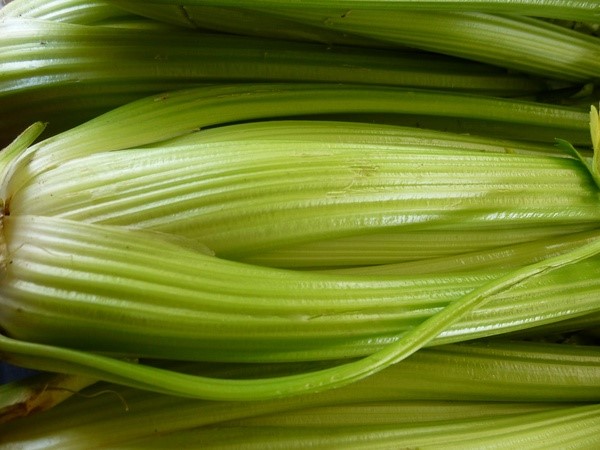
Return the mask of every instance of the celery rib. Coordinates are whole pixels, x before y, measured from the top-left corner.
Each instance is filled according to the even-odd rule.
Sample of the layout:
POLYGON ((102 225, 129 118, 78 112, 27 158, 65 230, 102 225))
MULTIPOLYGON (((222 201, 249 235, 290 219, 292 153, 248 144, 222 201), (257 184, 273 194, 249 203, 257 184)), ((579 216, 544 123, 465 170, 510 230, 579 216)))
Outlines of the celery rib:
MULTIPOLYGON (((456 254, 462 251, 509 244, 595 228, 598 221, 597 192, 585 168, 577 161, 564 157, 522 155, 463 150, 456 136, 450 148, 432 147, 429 143, 406 145, 403 138, 384 144, 365 139, 362 143, 288 140, 267 136, 262 140, 205 142, 201 132, 159 147, 100 153, 76 159, 39 174, 18 190, 11 192, 9 208, 12 214, 53 216, 90 223, 134 227, 182 237, 205 245, 221 257, 257 261, 278 253, 294 258, 294 254, 313 248, 318 253, 304 265, 319 266, 319 255, 330 246, 354 243, 347 251, 367 251, 378 239, 390 253, 398 251, 395 262, 417 258, 404 243, 420 236, 422 242, 430 238, 437 240, 437 252, 428 257, 456 254), (482 238, 478 248, 469 233, 482 238), (85 177, 73 179, 72 173, 82 173, 85 177)), ((298 128, 299 140, 305 131, 298 128)), ((382 262, 373 258, 371 265, 382 262)), ((227 137, 227 126, 221 134, 227 137)))
MULTIPOLYGON (((409 426, 440 425, 449 424, 448 420, 480 420, 479 425, 499 419, 519 417, 522 423, 533 414, 555 411, 562 415, 595 408, 574 402, 592 402, 598 398, 598 348, 517 342, 475 343, 422 350, 403 361, 350 386, 324 392, 283 399, 248 402, 202 402, 192 399, 161 395, 105 383, 86 389, 81 397, 75 397, 50 411, 0 427, 0 442, 34 446, 42 441, 47 448, 50 436, 55 446, 62 449, 86 445, 91 436, 97 436, 96 445, 122 445, 152 434, 155 440, 157 431, 169 441, 186 435, 191 430, 203 431, 226 423, 237 426, 267 426, 288 427, 301 424, 314 430, 338 426, 384 426, 404 429, 409 426), (126 411, 118 396, 128 405, 126 411)), ((162 363, 161 366, 188 373, 203 373, 218 377, 256 376, 260 377, 317 367, 313 364, 266 366, 204 366, 162 363)))
MULTIPOLYGON (((561 19, 566 19, 582 21, 596 21, 600 15, 600 6, 593 0, 574 1, 564 0, 522 0, 518 1, 506 0, 469 0, 465 1, 429 0, 330 0, 326 3, 318 0, 256 0, 251 3, 252 8, 263 9, 293 8, 299 10, 307 8, 321 9, 336 8, 351 10, 362 10, 367 9, 385 12, 414 10, 419 11, 477 11, 493 13, 516 14, 561 19)), ((248 8, 249 4, 246 0, 186 0, 185 2, 169 0, 154 0, 150 1, 126 0, 117 3, 127 9, 135 8, 135 12, 142 13, 148 10, 152 12, 157 9, 165 14, 176 14, 175 7, 179 7, 183 4, 188 11, 207 6, 234 8, 248 8)))
POLYGON ((181 89, 208 83, 243 82, 305 82, 355 83, 474 92, 500 96, 523 96, 536 94, 548 88, 544 82, 490 68, 481 64, 412 51, 394 52, 276 41, 272 40, 181 31, 159 31, 85 26, 23 19, 8 19, 0 24, 0 32, 3 36, 0 47, 0 113, 5 116, 0 131, 8 136, 35 121, 49 121, 54 133, 69 125, 81 124, 84 119, 145 96, 169 90, 181 89), (62 116, 58 119, 51 111, 60 101, 62 116))
MULTIPOLYGON (((293 395, 305 392, 315 392, 350 383, 374 373, 404 358, 430 342, 480 305, 487 302, 496 295, 512 297, 511 290, 516 289, 515 294, 519 291, 517 285, 528 279, 539 286, 535 275, 545 275, 538 281, 543 285, 557 288, 561 297, 559 283, 569 282, 577 272, 590 273, 578 267, 576 263, 590 264, 591 260, 585 261, 596 254, 600 245, 596 240, 571 251, 500 275, 482 284, 477 282, 475 287, 425 319, 422 323, 406 331, 397 341, 358 361, 312 373, 259 381, 217 380, 204 377, 190 377, 157 370, 87 353, 64 348, 13 340, 2 337, 4 352, 26 359, 34 355, 41 358, 36 364, 49 364, 55 368, 59 367, 63 370, 83 370, 84 374, 137 386, 183 395, 214 399, 262 399, 293 395), (573 266, 566 274, 557 269, 573 266)), ((104 234, 124 241, 122 245, 129 252, 142 243, 136 243, 131 232, 104 229, 100 227, 46 218, 42 221, 48 229, 45 234, 49 236, 67 233, 70 228, 80 233, 90 233, 98 239, 104 234)), ((11 276, 11 266, 19 263, 19 255, 25 259, 30 252, 19 253, 18 247, 25 250, 18 233, 30 240, 32 235, 26 221, 21 221, 15 230, 6 229, 13 263, 8 263, 7 281, 15 276, 18 285, 18 270, 11 276)), ((315 278, 324 282, 320 290, 332 289, 336 298, 343 290, 331 285, 331 278, 315 274, 294 274, 276 271, 280 286, 286 276, 299 279, 304 291, 315 278)), ((547 303, 542 302, 540 308, 554 320, 567 314, 573 314, 576 309, 574 305, 569 305, 568 310, 552 312, 547 303)), ((595 311, 595 302, 584 294, 578 314, 595 311), (585 306, 587 300, 591 300, 591 305, 585 306)), ((100 340, 107 343, 125 323, 116 328, 112 321, 110 326, 104 328, 106 334, 100 340)), ((18 302, 18 298, 5 281, 3 287, 5 302, 12 297, 18 302)), ((49 242, 42 247, 47 253, 55 255, 54 260, 61 253, 49 242)), ((56 289, 69 281, 65 280, 49 289, 45 287, 46 293, 62 296, 56 289)), ((76 294, 69 288, 71 299, 68 308, 77 308, 76 294)), ((526 308, 528 318, 521 322, 521 326, 531 326, 531 308, 526 308)), ((75 264, 81 258, 74 252, 66 254, 75 264)), ((63 319, 60 323, 59 336, 68 333, 63 319)), ((150 330, 165 330, 165 317, 159 327, 150 326, 150 330)), ((272 273, 270 269, 246 268, 245 270, 272 273)), ((351 281, 352 287, 347 293, 355 292, 358 281, 351 281)), ((164 260, 168 253, 159 252, 162 256, 160 264, 170 265, 164 260)), ((301 323, 294 313, 289 324, 301 323)), ((496 318, 491 329, 498 330, 497 314, 492 314, 496 318)), ((138 334, 138 345, 143 345, 144 334, 138 334)), ((180 346, 170 337, 165 341, 174 343, 173 351, 180 346)), ((234 269, 238 267, 235 263, 225 262, 225 266, 234 269)), ((180 320, 175 320, 175 330, 182 329, 180 320)), ((2 326, 8 330, 6 310, 2 326)), ((16 317, 17 321, 26 317, 23 310, 16 317)), ((77 329, 77 323, 71 318, 67 323, 77 329)), ((475 329, 481 326, 481 319, 475 318, 475 329)), ((400 295, 397 288, 392 288, 390 294, 400 295)), ((185 254, 179 251, 177 257, 180 262, 185 254)), ((220 263, 218 259, 210 263, 216 268, 220 263)), ((239 336, 245 343, 250 335, 239 336)), ((525 296, 530 299, 531 293, 526 290, 525 296)), ((161 248, 170 248, 166 243, 162 243, 161 248)), ((592 281, 587 276, 585 287, 592 281)), ((10 221, 5 220, 5 226, 14 220, 11 216, 10 221)), ((30 227, 37 221, 29 219, 30 227)), ((64 267, 64 263, 58 259, 57 264, 64 267)), ((200 256, 191 252, 196 261, 200 256)), ((35 332, 35 327, 28 327, 31 332, 35 332)), ((548 291, 542 291, 544 296, 548 297, 548 291)), ((85 332, 89 337, 89 328, 85 328, 85 332)), ((509 318, 513 311, 508 307, 509 318)), ((300 296, 300 306, 305 303, 300 296)), ((187 336, 184 342, 191 342, 187 336)), ((89 317, 90 311, 83 315, 89 317)), ((156 241, 152 247, 156 250, 156 241)), ((118 282, 113 287, 118 289, 118 282)), ((71 265, 69 271, 76 267, 71 265)), ((522 299, 519 304, 524 307, 522 299)))

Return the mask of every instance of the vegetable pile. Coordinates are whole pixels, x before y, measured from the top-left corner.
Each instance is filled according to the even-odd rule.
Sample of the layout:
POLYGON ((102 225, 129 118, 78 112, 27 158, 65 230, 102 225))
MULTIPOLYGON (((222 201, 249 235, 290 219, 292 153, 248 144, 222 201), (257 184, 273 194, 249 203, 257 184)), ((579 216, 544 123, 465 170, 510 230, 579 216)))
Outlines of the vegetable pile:
POLYGON ((0 448, 189 448, 596 448, 600 443, 600 123, 597 108, 600 5, 597 1, 480 1, 332 0, 328 2, 281 0, 137 1, 15 0, 0 10, 0 193, 0 360, 39 372, 36 376, 0 386, 0 448))

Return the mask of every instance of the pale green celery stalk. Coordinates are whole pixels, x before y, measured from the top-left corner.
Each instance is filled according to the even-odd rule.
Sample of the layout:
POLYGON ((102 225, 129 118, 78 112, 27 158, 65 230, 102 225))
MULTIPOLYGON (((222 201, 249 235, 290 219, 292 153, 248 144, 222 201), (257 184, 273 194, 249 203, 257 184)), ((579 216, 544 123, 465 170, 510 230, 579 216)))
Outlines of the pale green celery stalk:
POLYGON ((25 18, 46 20, 58 22, 64 22, 90 25, 98 22, 120 19, 125 16, 130 16, 124 10, 104 1, 98 0, 50 0, 46 1, 42 0, 13 0, 0 10, 0 22, 12 18, 25 18))
POLYGON ((95 383, 94 379, 75 375, 53 374, 39 374, 26 379, 0 385, 0 424, 31 415, 53 408, 81 390, 95 383))
MULTIPOLYGON (((355 266, 367 264, 387 264, 369 269, 360 268, 353 269, 353 273, 393 273, 417 271, 433 272, 442 266, 444 271, 470 267, 475 263, 480 267, 486 259, 492 267, 500 262, 495 258, 512 255, 513 249, 500 249, 496 252, 489 252, 488 248, 505 246, 519 240, 528 241, 547 235, 547 229, 537 227, 533 229, 505 230, 496 228, 492 231, 454 230, 451 235, 437 231, 409 230, 404 229, 402 233, 373 233, 353 237, 332 239, 283 248, 269 252, 256 253, 239 258, 247 262, 276 267, 308 268, 317 264, 321 267, 334 266, 355 266), (433 259, 445 254, 471 252, 486 247, 486 252, 438 261, 433 259), (389 264, 404 258, 410 260, 427 258, 427 261, 397 265, 389 264), (466 262, 470 257, 471 265, 466 262)), ((357 145, 393 145, 398 147, 425 146, 429 148, 458 148, 473 151, 558 155, 554 146, 541 145, 408 128, 356 123, 295 121, 269 121, 264 122, 218 127, 156 144, 152 147, 179 146, 239 139, 250 140, 258 139, 283 140, 292 136, 302 136, 303 140, 333 143, 352 142, 357 145)), ((513 267, 524 262, 520 259, 512 261, 513 267)), ((549 245, 556 245, 554 239, 549 245)), ((579 239, 575 236, 567 239, 579 239)))
POLYGON ((242 37, 204 34, 182 30, 127 29, 114 27, 86 26, 7 17, 0 25, 0 114, 4 116, 0 130, 6 137, 39 120, 50 122, 50 131, 58 132, 112 108, 154 93, 195 86, 203 83, 277 81, 352 83, 450 90, 498 96, 522 96, 538 93, 547 89, 546 83, 518 75, 511 74, 477 63, 412 51, 398 52, 347 48, 242 37))
MULTIPOLYGON (((146 448, 153 445, 145 441, 151 437, 163 448, 204 448, 194 436, 218 427, 227 435, 229 430, 235 433, 237 426, 250 429, 277 418, 270 416, 232 422, 216 421, 214 416, 251 416, 276 410, 280 421, 295 421, 293 424, 276 425, 276 429, 302 427, 306 430, 328 429, 337 426, 350 426, 351 418, 362 416, 364 425, 374 428, 379 426, 399 428, 421 425, 428 419, 432 422, 439 423, 445 420, 492 420, 519 415, 526 418, 526 414, 545 411, 567 411, 574 406, 566 405, 509 403, 503 404, 464 402, 403 401, 386 403, 327 406, 289 412, 285 408, 269 407, 258 402, 247 402, 242 405, 217 403, 211 408, 205 404, 194 403, 178 398, 171 404, 166 404, 154 395, 146 393, 145 402, 135 401, 128 407, 128 413, 112 406, 117 402, 113 397, 110 405, 99 405, 78 399, 78 406, 88 406, 80 409, 79 416, 88 419, 86 423, 79 423, 74 408, 58 408, 55 415, 46 414, 13 424, 3 432, 0 442, 6 448, 32 449, 41 446, 46 449, 70 449, 85 448, 92 440, 97 448, 146 448), (344 423, 334 424, 344 418, 344 423), (140 411, 140 407, 146 408, 145 412, 140 411), (229 414, 224 413, 225 405, 229 414)), ((291 402, 289 409, 301 407, 302 401, 291 402)), ((230 444, 235 445, 235 437, 230 444)), ((110 399, 108 391, 105 396, 110 399)))
POLYGON ((480 273, 455 276, 420 277, 334 277, 322 274, 268 269, 221 260, 141 232, 42 217, 11 217, 4 218, 6 272, 2 287, 1 326, 10 337, 0 336, 0 350, 4 358, 16 364, 44 370, 74 373, 159 392, 215 400, 260 400, 322 391, 356 382, 400 361, 444 335, 462 339, 501 333, 598 311, 597 294, 599 240, 595 240, 572 251, 515 270, 484 276, 480 273), (313 372, 262 379, 235 380, 182 374, 99 355, 98 351, 119 354, 187 359, 243 361, 344 358, 356 356, 356 339, 370 342, 388 333, 388 344, 362 359, 313 372), (347 345, 346 352, 331 353, 331 347, 347 345))
POLYGON ((398 44, 474 60, 555 79, 585 82, 597 81, 600 65, 596 57, 600 48, 598 38, 566 29, 539 19, 516 16, 505 16, 475 13, 402 11, 338 10, 323 11, 315 8, 314 10, 284 9, 277 10, 278 14, 307 23, 318 24, 326 28, 341 30, 398 44))
POLYGON ((318 138, 315 134, 304 142, 302 136, 316 127, 310 125, 285 139, 279 136, 227 141, 227 127, 222 127, 222 140, 204 142, 202 132, 166 142, 163 146, 100 153, 72 160, 32 177, 18 189, 11 188, 13 178, 19 179, 26 168, 5 179, 7 207, 11 214, 53 216, 91 223, 126 226, 179 236, 206 245, 222 258, 260 262, 280 250, 283 254, 281 266, 292 264, 296 253, 304 257, 302 263, 307 267, 365 265, 444 256, 577 232, 599 227, 598 190, 585 166, 573 158, 486 152, 486 145, 475 151, 468 138, 464 151, 458 136, 432 144, 418 131, 411 141, 398 138, 371 124, 373 140, 366 133, 361 141, 328 137, 318 138), (331 261, 325 263, 320 256, 332 248, 331 261), (73 179, 73 172, 85 175, 73 179), (344 252, 360 254, 347 257, 344 252))
POLYGON ((292 83, 262 83, 209 86, 172 92, 146 98, 121 107, 32 147, 22 158, 30 161, 27 172, 10 187, 4 186, 3 197, 7 198, 6 192, 16 191, 32 175, 81 156, 101 151, 110 151, 149 144, 196 131, 201 128, 242 121, 323 114, 376 114, 430 117, 459 121, 471 118, 497 124, 508 139, 513 129, 527 130, 529 140, 551 141, 558 136, 576 145, 589 146, 589 115, 569 108, 504 99, 429 90, 411 90, 381 86, 335 85, 292 83))
POLYGON ((504 254, 512 252, 513 247, 534 242, 532 246, 541 247, 545 240, 555 240, 572 239, 578 233, 575 228, 554 228, 550 230, 542 228, 530 227, 531 228, 490 230, 412 230, 406 229, 400 232, 372 233, 348 237, 334 238, 281 247, 268 251, 259 251, 237 257, 237 261, 264 266, 304 270, 348 271, 355 274, 364 273, 408 273, 412 270, 422 273, 434 272, 435 268, 449 264, 454 268, 449 270, 460 270, 460 266, 452 263, 466 264, 470 263, 479 267, 493 267, 497 262, 493 258, 501 258, 504 254), (548 237, 551 230, 555 237, 548 237))
POLYGON ((77 0, 53 0, 49 1, 39 0, 17 0, 11 2, 9 7, 0 10, 0 22, 13 19, 33 19, 63 23, 86 25, 162 30, 164 32, 173 31, 173 26, 166 23, 148 19, 139 15, 127 12, 106 2, 98 0, 91 1, 77 0))
POLYGON ((135 8, 137 12, 142 12, 146 9, 153 11, 157 8, 165 6, 169 8, 171 15, 189 16, 198 8, 206 6, 240 8, 267 8, 271 9, 290 8, 301 10, 308 8, 320 9, 337 8, 353 10, 374 10, 389 13, 410 10, 433 12, 446 11, 467 11, 526 15, 550 18, 575 20, 580 21, 600 21, 600 5, 595 0, 586 0, 574 2, 567 0, 522 0, 518 1, 506 0, 403 0, 330 0, 326 2, 319 0, 255 0, 251 2, 244 0, 187 0, 183 1, 165 0, 152 0, 148 1, 130 0, 121 0, 117 1, 112 1, 125 9, 135 8))
MULTIPOLYGON (((589 449, 596 448, 600 443, 600 406, 595 405, 573 407, 487 418, 448 419, 426 423, 417 423, 362 425, 358 424, 333 426, 322 426, 282 425, 265 425, 259 420, 257 424, 247 424, 243 421, 184 431, 163 436, 140 439, 120 447, 125 449, 142 448, 171 448, 193 446, 215 449, 286 449, 323 448, 366 449, 410 448, 429 449, 480 449, 484 448, 521 449, 574 448, 589 449)), ((324 415, 332 411, 318 409, 312 413, 325 420, 324 415)), ((370 409, 365 407, 361 413, 368 416, 370 409)), ((344 415, 344 410, 335 410, 344 415)))
MULTIPOLYGON (((330 416, 322 418, 320 426, 355 425, 357 413, 362 412, 362 425, 392 424, 396 426, 451 419, 494 418, 546 410, 569 408, 578 403, 599 401, 600 396, 597 366, 600 355, 597 347, 585 347, 517 342, 474 342, 467 345, 454 345, 422 350, 403 361, 352 385, 324 392, 282 399, 250 402, 209 402, 145 392, 113 384, 97 384, 53 409, 0 427, 0 443, 31 448, 44 442, 46 448, 82 448, 92 440, 99 446, 117 446, 146 436, 166 435, 228 423, 234 420, 244 420, 246 424, 267 423, 290 426, 289 421, 317 428, 315 415, 309 415, 309 409, 319 409, 330 416)), ((264 378, 318 368, 316 363, 297 365, 218 365, 202 366, 178 363, 161 363, 162 367, 184 372, 231 378, 247 377, 264 378)))
POLYGON ((56 136, 46 139, 42 145, 32 147, 28 155, 35 156, 31 162, 34 173, 86 154, 149 144, 193 132, 205 127, 243 121, 321 114, 377 114, 444 117, 458 122, 462 119, 476 119, 499 124, 509 139, 512 127, 532 130, 529 139, 548 143, 558 137, 569 141, 574 145, 590 146, 589 114, 568 108, 514 100, 430 90, 408 89, 378 86, 341 85, 294 83, 261 83, 257 84, 233 84, 209 86, 170 92, 145 98, 116 109, 56 136))

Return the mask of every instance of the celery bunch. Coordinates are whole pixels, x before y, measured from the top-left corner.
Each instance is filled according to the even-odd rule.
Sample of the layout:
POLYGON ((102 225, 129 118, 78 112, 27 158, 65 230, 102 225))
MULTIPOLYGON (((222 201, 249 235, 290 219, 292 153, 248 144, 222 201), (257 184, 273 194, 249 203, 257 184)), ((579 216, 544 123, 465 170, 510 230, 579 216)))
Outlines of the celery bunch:
MULTIPOLYGON (((3 338, 4 351, 19 364, 50 370, 73 372, 159 391, 204 398, 227 399, 271 398, 317 391, 350 383, 389 366, 427 345, 494 335, 596 313, 598 246, 594 229, 598 191, 596 166, 578 153, 552 154, 526 147, 527 154, 497 152, 499 147, 457 148, 460 137, 434 133, 438 146, 384 144, 395 135, 376 125, 366 127, 359 140, 338 139, 328 134, 283 139, 263 124, 249 140, 227 140, 227 126, 212 132, 203 144, 202 131, 169 140, 176 130, 156 128, 166 117, 184 131, 187 122, 199 124, 194 106, 207 102, 221 108, 240 96, 264 107, 251 112, 269 116, 284 108, 305 107, 303 94, 315 88, 250 89, 234 86, 189 91, 131 104, 78 128, 28 147, 41 127, 32 127, 5 152, 3 192, 5 203, 1 326, 11 338, 3 338), (465 231, 515 229, 505 246, 532 244, 519 264, 424 273, 297 272, 236 262, 236 255, 248 256, 248 251, 351 236, 357 242, 373 233, 404 233, 404 227, 418 239, 437 231, 453 242, 469 237, 465 231), (120 357, 259 362, 365 358, 321 371, 268 380, 226 380, 186 377, 102 356, 98 352, 120 357), (569 236, 559 251, 554 241, 561 234, 569 236), (527 239, 521 234, 537 225, 540 229, 527 239), (114 124, 114 116, 134 118, 114 124), (223 215, 206 222, 212 211, 223 215), (72 173, 87 174, 72 180, 72 173)), ((406 253, 403 260, 424 260, 419 255, 406 253)), ((492 246, 489 242, 474 250, 484 252, 492 246)), ((456 249, 445 266, 462 253, 456 249)), ((414 132, 412 140, 427 138, 414 132)))
POLYGON ((83 448, 91 440, 104 447, 304 448, 308 446, 360 448, 494 448, 510 435, 509 446, 532 446, 541 434, 557 443, 584 448, 598 445, 598 349, 593 345, 527 343, 522 340, 595 339, 600 321, 600 159, 600 122, 595 106, 598 38, 554 23, 563 18, 594 28, 596 2, 428 2, 335 0, 325 6, 313 1, 105 2, 14 0, 0 14, 0 107, 2 140, 10 142, 0 154, 0 356, 13 364, 60 375, 0 387, 0 421, 51 409, 0 427, 0 445, 30 448, 49 441, 58 448, 83 448), (113 395, 83 400, 105 390, 113 395))

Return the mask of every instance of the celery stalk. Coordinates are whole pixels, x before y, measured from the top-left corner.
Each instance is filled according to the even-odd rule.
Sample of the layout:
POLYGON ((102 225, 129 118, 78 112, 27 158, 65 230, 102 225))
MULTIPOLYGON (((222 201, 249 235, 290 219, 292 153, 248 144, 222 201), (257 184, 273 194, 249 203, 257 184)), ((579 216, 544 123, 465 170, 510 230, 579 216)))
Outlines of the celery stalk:
POLYGON ((0 386, 0 424, 31 415, 50 409, 61 403, 82 389, 95 383, 95 380, 86 377, 58 374, 40 374, 27 379, 0 386))
MULTIPOLYGON (((176 3, 167 0, 148 3, 138 1, 118 2, 133 12, 157 18, 170 18, 179 15, 193 26, 197 16, 198 24, 207 22, 205 7, 212 6, 241 8, 250 17, 255 10, 258 15, 257 21, 266 23, 265 28, 269 29, 270 16, 335 31, 348 33, 394 44, 454 55, 553 78, 589 82, 597 79, 598 68, 596 60, 599 45, 596 39, 535 18, 523 17, 523 2, 496 2, 486 5, 479 2, 437 2, 435 6, 446 3, 443 8, 432 9, 433 4, 426 2, 389 2, 351 1, 346 5, 335 2, 319 3, 292 3, 279 0, 252 3, 233 1, 194 2, 176 3), (496 13, 503 9, 500 15, 485 13, 497 5, 496 13)), ((552 6, 563 6, 575 13, 572 20, 598 21, 599 9, 597 2, 583 2, 576 5, 572 2, 548 5, 532 2, 540 15, 568 19, 569 12, 561 9, 553 10, 552 6)))
MULTIPOLYGON (((474 343, 466 345, 455 345, 423 350, 403 361, 351 386, 325 392, 284 399, 248 402, 208 402, 149 393, 111 384, 97 384, 50 411, 0 426, 0 443, 31 448, 42 443, 48 448, 75 448, 85 446, 92 438, 97 446, 127 447, 130 442, 161 436, 168 442, 179 439, 183 447, 194 443, 193 435, 207 433, 216 426, 227 436, 226 430, 235 431, 237 427, 273 427, 280 432, 299 426, 316 431, 346 426, 354 429, 360 425, 373 429, 379 426, 397 430, 426 425, 449 425, 451 420, 479 423, 518 416, 525 425, 535 418, 531 414, 554 411, 569 414, 572 408, 598 400, 598 348, 516 342, 474 343)), ((165 363, 161 365, 189 373, 200 373, 231 377, 250 376, 263 377, 306 369, 307 365, 273 366, 205 366, 165 363)), ((300 436, 297 442, 306 442, 300 436)))
MULTIPOLYGON (((222 258, 259 261, 263 255, 290 249, 283 255, 294 261, 294 250, 309 257, 312 248, 320 254, 330 245, 360 253, 364 248, 363 260, 340 261, 339 265, 380 264, 375 248, 369 249, 376 242, 396 253, 395 262, 429 257, 457 254, 596 228, 600 217, 597 205, 597 189, 585 167, 579 161, 563 157, 510 154, 463 150, 459 139, 433 146, 427 142, 410 145, 400 138, 384 144, 366 138, 363 143, 331 142, 329 138, 303 140, 304 129, 291 137, 228 141, 226 126, 219 142, 203 142, 201 132, 156 147, 99 153, 69 161, 34 176, 18 189, 11 189, 11 179, 6 180, 9 201, 5 208, 12 214, 54 216, 82 222, 134 227, 179 236, 207 246, 222 258), (434 248, 428 253, 417 245, 429 241, 434 248), (82 173, 86 176, 73 178, 72 173, 82 173), (404 246, 408 240, 418 246, 404 246), (326 246, 319 252, 319 242, 326 246)), ((318 255, 303 264, 318 267, 318 255)), ((14 178, 20 178, 24 170, 15 172, 14 178)), ((372 125, 374 136, 381 130, 372 125)))
POLYGON ((596 55, 600 47, 597 38, 566 29, 539 19, 517 16, 507 16, 478 13, 415 11, 332 10, 282 9, 275 11, 285 17, 312 24, 319 24, 325 28, 341 30, 397 44, 460 57, 556 79, 589 82, 597 80, 598 69, 596 55))
POLYGON ((503 326, 520 329, 597 311, 594 267, 600 243, 595 240, 576 249, 514 270, 486 277, 460 274, 454 295, 446 276, 434 282, 429 275, 420 284, 417 278, 337 278, 323 274, 281 271, 220 260, 141 233, 49 218, 10 217, 3 219, 8 247, 7 273, 1 287, 4 300, 0 326, 21 340, 0 337, 1 351, 16 363, 46 370, 72 372, 161 392, 211 399, 267 399, 325 390, 359 380, 405 358, 444 333, 456 338, 485 330, 487 335, 503 332, 503 326), (333 357, 357 356, 352 336, 369 341, 386 335, 396 338, 366 358, 315 372, 258 380, 227 380, 183 375, 97 355, 97 351, 142 356, 249 361, 295 359, 325 359, 332 356, 327 346, 345 344, 349 348, 333 357), (398 332, 403 326, 398 312, 404 312, 405 332, 398 332), (95 353, 71 350, 67 347, 84 349, 95 353), (566 294, 570 300, 567 306, 563 300, 566 294), (478 314, 468 318, 477 309, 478 314))
POLYGON ((535 94, 547 89, 546 83, 470 62, 412 51, 399 52, 367 50, 311 44, 306 44, 172 30, 127 29, 112 27, 85 26, 17 18, 0 20, 0 112, 4 117, 0 127, 0 132, 7 136, 35 121, 47 121, 54 133, 79 123, 109 109, 152 94, 209 83, 278 81, 352 83, 452 90, 499 96, 521 96, 535 94), (56 104, 60 104, 61 115, 56 114, 56 104))
MULTIPOLYGON (((412 10, 433 12, 444 11, 476 11, 494 13, 527 15, 532 16, 583 21, 597 21, 600 14, 600 7, 597 2, 590 0, 574 2, 566 0, 522 0, 517 2, 509 0, 393 0, 330 0, 325 3, 319 0, 256 0, 251 3, 252 8, 267 8, 275 10, 279 8, 293 8, 300 10, 307 8, 323 9, 334 8, 357 10, 363 10, 367 9, 387 12, 412 10)), ((249 2, 245 0, 186 0, 185 2, 169 0, 152 0, 143 2, 136 0, 118 0, 119 6, 129 9, 135 8, 137 12, 152 11, 162 6, 171 9, 171 14, 175 13, 176 8, 182 10, 179 14, 188 14, 197 7, 212 6, 238 8, 248 8, 249 2)))
MULTIPOLYGON (((527 413, 517 413, 506 417, 486 418, 452 419, 437 422, 395 425, 361 425, 310 427, 299 425, 272 426, 266 425, 247 425, 243 422, 184 431, 158 438, 153 437, 131 442, 132 448, 158 448, 183 446, 191 442, 196 445, 219 449, 261 449, 267 447, 275 449, 301 449, 309 446, 316 448, 373 449, 402 447, 432 449, 526 448, 544 450, 551 446, 582 448, 595 448, 600 442, 597 431, 600 427, 600 407, 595 404, 577 407, 527 413)), ((314 415, 327 414, 331 410, 317 410, 314 415)), ((371 411, 367 406, 359 414, 368 415, 371 411)), ((345 413, 343 409, 336 411, 340 414, 345 413)))

